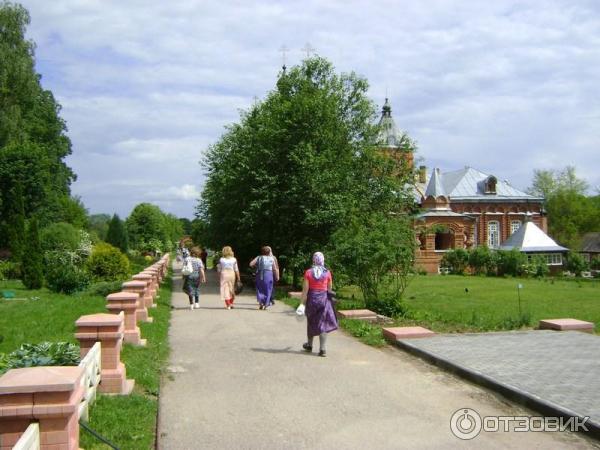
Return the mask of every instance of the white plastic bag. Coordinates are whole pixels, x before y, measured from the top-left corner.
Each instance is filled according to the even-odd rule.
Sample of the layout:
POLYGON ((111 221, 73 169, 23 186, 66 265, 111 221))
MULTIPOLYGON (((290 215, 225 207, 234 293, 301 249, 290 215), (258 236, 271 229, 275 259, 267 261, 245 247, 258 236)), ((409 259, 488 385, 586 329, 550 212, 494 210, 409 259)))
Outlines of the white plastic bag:
POLYGON ((187 276, 191 275, 193 273, 193 269, 192 262, 190 258, 186 258, 184 262, 184 264, 181 271, 182 275, 187 276))
POLYGON ((305 314, 305 305, 301 303, 296 310, 296 317, 298 320, 302 320, 304 318, 305 314))

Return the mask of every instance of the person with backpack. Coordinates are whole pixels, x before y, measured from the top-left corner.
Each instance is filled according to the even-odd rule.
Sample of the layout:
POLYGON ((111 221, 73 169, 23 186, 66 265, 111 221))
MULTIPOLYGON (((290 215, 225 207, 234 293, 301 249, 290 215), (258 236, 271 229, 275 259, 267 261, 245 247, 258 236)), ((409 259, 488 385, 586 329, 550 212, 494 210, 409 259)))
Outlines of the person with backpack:
POLYGON ((276 258, 272 254, 271 248, 267 246, 263 246, 261 249, 261 254, 255 258, 250 262, 250 267, 252 268, 256 267, 256 293, 259 306, 259 310, 266 310, 272 303, 273 292, 275 283, 279 278, 279 270, 276 258))
POLYGON ((184 290, 188 295, 190 306, 190 310, 199 309, 200 283, 206 283, 204 265, 200 257, 201 251, 198 247, 194 247, 191 249, 190 256, 185 257, 182 272, 184 275, 184 290))

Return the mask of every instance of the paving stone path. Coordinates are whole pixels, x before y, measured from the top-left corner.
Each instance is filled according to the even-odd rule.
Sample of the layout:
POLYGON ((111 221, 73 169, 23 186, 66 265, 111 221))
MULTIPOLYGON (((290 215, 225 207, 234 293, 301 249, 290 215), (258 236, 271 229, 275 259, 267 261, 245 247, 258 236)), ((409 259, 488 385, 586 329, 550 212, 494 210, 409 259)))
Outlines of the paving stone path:
POLYGON ((509 391, 526 401, 533 402, 548 413, 556 412, 570 416, 589 417, 588 424, 600 432, 600 337, 582 332, 537 330, 531 331, 436 336, 428 339, 404 340, 399 345, 447 366, 465 371, 474 379, 509 391))
POLYGON ((328 449, 473 448, 519 449, 524 448, 594 448, 595 443, 572 433, 482 433, 471 441, 460 441, 450 432, 450 417, 459 409, 469 407, 484 415, 522 415, 530 412, 392 346, 377 349, 365 345, 340 331, 330 334, 327 359, 301 352, 301 345, 305 338, 305 323, 298 322, 292 309, 280 303, 266 311, 259 311, 252 291, 237 298, 235 310, 225 310, 218 294, 216 273, 209 271, 209 283, 203 290, 200 309, 190 311, 186 295, 180 292, 181 280, 175 274, 170 339, 171 352, 168 371, 161 384, 158 431, 158 447, 165 450, 190 449, 328 449))

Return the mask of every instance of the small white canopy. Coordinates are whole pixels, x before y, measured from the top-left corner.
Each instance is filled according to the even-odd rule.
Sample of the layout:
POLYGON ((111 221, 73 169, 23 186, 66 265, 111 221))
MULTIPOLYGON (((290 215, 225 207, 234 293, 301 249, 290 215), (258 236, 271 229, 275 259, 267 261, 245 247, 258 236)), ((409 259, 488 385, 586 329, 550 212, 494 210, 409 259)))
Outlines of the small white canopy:
POLYGON ((553 252, 566 252, 568 249, 559 245, 534 223, 530 221, 526 222, 507 239, 500 247, 501 250, 510 250, 514 248, 526 253, 553 252))

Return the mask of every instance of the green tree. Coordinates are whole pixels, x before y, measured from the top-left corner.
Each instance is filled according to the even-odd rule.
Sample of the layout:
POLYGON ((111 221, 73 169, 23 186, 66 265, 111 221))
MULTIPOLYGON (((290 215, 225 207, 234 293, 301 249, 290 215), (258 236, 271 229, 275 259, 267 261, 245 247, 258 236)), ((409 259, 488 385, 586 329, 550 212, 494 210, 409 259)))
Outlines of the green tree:
POLYGON ((127 253, 129 246, 129 244, 127 232, 123 223, 117 214, 114 214, 108 226, 106 237, 106 242, 119 249, 123 252, 127 253))
POLYGON ((152 247, 152 251, 158 242, 158 247, 163 250, 168 247, 168 243, 180 230, 180 224, 177 218, 165 215, 158 206, 147 203, 141 203, 135 207, 126 221, 126 228, 130 244, 135 248, 143 250, 149 250, 148 243, 153 242, 152 247))
POLYGON ((337 273, 347 277, 350 283, 357 284, 362 293, 367 307, 382 314, 395 316, 402 312, 401 297, 408 284, 414 261, 414 232, 407 218, 393 218, 381 213, 373 213, 368 216, 355 216, 352 221, 335 232, 332 239, 331 252, 337 273))
POLYGON ((106 240, 106 236, 108 231, 109 222, 111 221, 111 216, 107 214, 93 214, 89 216, 88 229, 91 233, 95 233, 100 240, 106 240))
POLYGON ((191 235, 192 233, 192 222, 190 219, 186 218, 179 218, 182 228, 182 233, 185 235, 191 235))
POLYGON ((219 141, 210 147, 203 164, 208 176, 197 210, 197 217, 206 223, 206 244, 215 248, 231 244, 243 265, 266 243, 279 255, 284 255, 297 274, 312 252, 326 246, 335 231, 364 207, 366 215, 380 203, 388 203, 393 195, 390 185, 397 187, 399 193, 404 190, 401 184, 407 178, 379 176, 394 163, 378 156, 373 145, 376 135, 374 104, 367 96, 368 82, 355 74, 336 74, 331 63, 316 56, 280 74, 276 86, 266 97, 241 115, 240 123, 231 125, 219 141))
POLYGON ((535 170, 532 187, 527 191, 534 195, 539 195, 545 197, 545 206, 548 217, 548 231, 551 236, 564 246, 576 250, 580 247, 581 238, 584 233, 600 229, 600 199, 596 197, 587 197, 586 192, 589 186, 585 181, 577 177, 575 167, 567 166, 563 171, 535 170))
POLYGON ((20 5, 4 1, 0 5, 0 228, 0 247, 7 245, 7 224, 11 219, 11 206, 7 198, 16 184, 22 184, 25 217, 38 216, 42 225, 53 222, 65 204, 60 202, 70 194, 69 186, 76 177, 63 161, 71 152, 71 144, 66 134, 66 124, 59 116, 60 106, 55 100, 51 92, 43 89, 40 83, 41 76, 35 72, 34 50, 35 44, 25 38, 25 32, 30 20, 27 10, 20 5))
POLYGON ((27 234, 27 238, 25 242, 25 250, 22 259, 22 281, 27 289, 38 289, 42 287, 44 278, 43 275, 43 263, 44 257, 41 246, 37 218, 30 219, 27 234))

